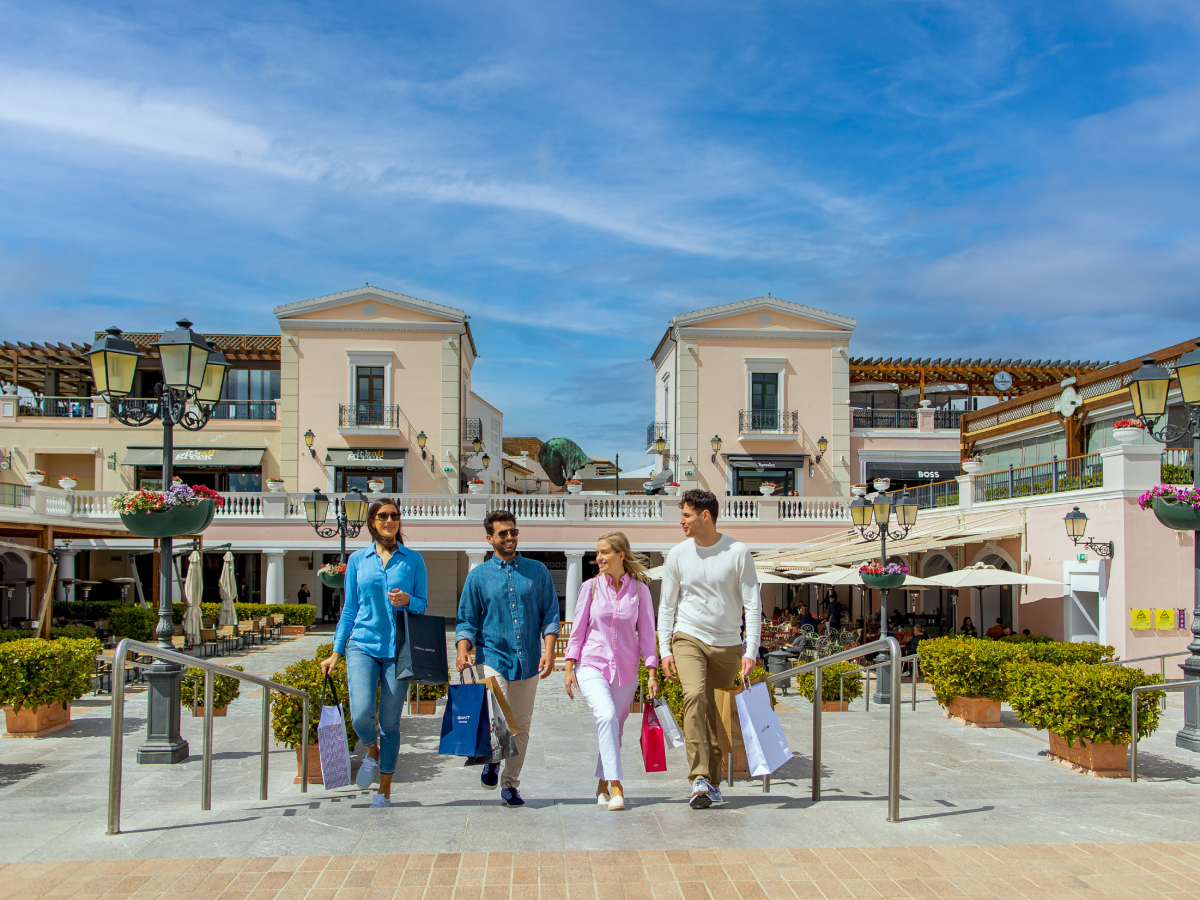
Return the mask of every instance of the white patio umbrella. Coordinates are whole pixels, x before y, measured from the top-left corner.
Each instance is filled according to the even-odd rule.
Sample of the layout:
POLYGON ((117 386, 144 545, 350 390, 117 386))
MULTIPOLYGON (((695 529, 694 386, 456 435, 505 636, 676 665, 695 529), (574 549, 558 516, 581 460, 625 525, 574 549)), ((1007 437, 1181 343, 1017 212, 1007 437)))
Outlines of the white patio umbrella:
POLYGON ((218 626, 238 626, 238 619, 234 605, 237 599, 237 590, 235 580, 235 574, 234 557, 231 550, 227 550, 223 558, 223 564, 218 586, 220 596, 222 601, 219 615, 218 626))
MULTIPOLYGON (((793 583, 800 584, 849 585, 863 586, 863 582, 857 568, 834 568, 827 571, 802 578, 793 583)), ((901 587, 895 590, 925 589, 942 586, 930 580, 908 575, 901 587)))
POLYGON ((926 582, 936 586, 955 589, 962 588, 981 588, 993 586, 1037 584, 1063 586, 1062 582, 997 568, 981 563, 966 568, 933 576, 926 582))
POLYGON ((203 588, 203 567, 202 554, 197 550, 193 550, 189 558, 189 567, 184 590, 184 594, 187 606, 183 622, 184 633, 188 644, 193 646, 199 644, 201 637, 202 618, 201 607, 203 588))

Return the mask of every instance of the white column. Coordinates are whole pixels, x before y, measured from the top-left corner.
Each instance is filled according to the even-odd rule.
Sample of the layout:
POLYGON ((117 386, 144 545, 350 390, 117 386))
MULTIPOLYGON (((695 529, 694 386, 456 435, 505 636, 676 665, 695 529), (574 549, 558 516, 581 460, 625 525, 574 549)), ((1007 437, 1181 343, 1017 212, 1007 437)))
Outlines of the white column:
MULTIPOLYGON (((58 570, 55 579, 74 579, 76 571, 76 551, 68 550, 59 550, 58 570)), ((72 602, 74 598, 74 586, 66 587, 59 582, 55 588, 55 602, 72 602)))
POLYGON ((566 555, 567 563, 565 613, 565 620, 573 622, 576 602, 582 583, 582 559, 585 551, 577 550, 567 550, 566 555))
POLYGON ((472 570, 483 563, 488 551, 484 550, 465 550, 469 564, 469 571, 472 570))
POLYGON ((287 551, 276 549, 263 550, 266 560, 265 599, 266 604, 283 604, 285 600, 284 577, 284 558, 287 551))

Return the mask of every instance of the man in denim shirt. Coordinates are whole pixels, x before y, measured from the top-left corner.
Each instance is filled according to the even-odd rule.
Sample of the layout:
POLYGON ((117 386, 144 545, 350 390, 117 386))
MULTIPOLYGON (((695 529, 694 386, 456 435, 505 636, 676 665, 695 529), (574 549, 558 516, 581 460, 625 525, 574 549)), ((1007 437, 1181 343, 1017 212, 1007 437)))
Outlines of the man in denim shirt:
POLYGON ((499 764, 486 764, 480 777, 483 788, 493 790, 502 779, 502 802, 509 807, 525 804, 518 791, 520 773, 524 762, 538 681, 554 672, 555 645, 559 631, 559 601, 548 570, 542 563, 523 558, 517 552, 518 532, 513 514, 501 509, 486 515, 484 522, 487 540, 493 550, 493 557, 468 573, 460 600, 456 628, 456 663, 459 674, 471 665, 469 651, 475 648, 477 672, 481 677, 495 676, 515 717, 519 730, 514 736, 518 754, 504 761, 502 777, 499 764))

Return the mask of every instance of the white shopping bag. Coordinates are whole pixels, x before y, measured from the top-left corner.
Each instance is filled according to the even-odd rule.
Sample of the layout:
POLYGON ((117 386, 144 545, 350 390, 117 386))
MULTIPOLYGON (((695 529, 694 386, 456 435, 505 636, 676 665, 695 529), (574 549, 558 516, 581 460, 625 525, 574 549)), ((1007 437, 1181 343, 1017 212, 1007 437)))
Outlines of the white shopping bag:
POLYGON ((333 681, 326 675, 321 711, 317 730, 319 755, 321 765, 323 784, 326 790, 350 785, 350 757, 344 716, 333 681), (327 704, 331 694, 333 699, 333 705, 327 704))
POLYGON ((735 698, 749 772, 752 777, 769 775, 791 759, 793 755, 778 719, 772 710, 767 684, 760 682, 737 694, 735 698))
POLYGON ((663 732, 667 749, 676 749, 684 746, 685 742, 682 732, 666 702, 660 698, 655 698, 652 702, 653 708, 663 732))

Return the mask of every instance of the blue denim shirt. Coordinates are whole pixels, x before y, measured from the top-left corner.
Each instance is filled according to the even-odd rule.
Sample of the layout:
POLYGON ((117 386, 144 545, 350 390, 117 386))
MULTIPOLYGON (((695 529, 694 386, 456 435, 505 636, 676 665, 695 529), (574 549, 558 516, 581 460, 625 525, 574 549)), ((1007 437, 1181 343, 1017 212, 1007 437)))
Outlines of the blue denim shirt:
POLYGON ((524 558, 519 553, 511 560, 506 562, 494 557, 468 572, 460 601, 454 642, 466 639, 476 648, 476 663, 489 665, 508 680, 523 680, 536 676, 545 635, 557 635, 559 631, 559 602, 549 571, 542 563, 524 558))
POLYGON ((344 655, 348 639, 352 638, 363 651, 377 659, 390 659, 396 656, 396 612, 406 607, 393 607, 388 599, 388 590, 399 589, 411 595, 407 610, 414 614, 423 613, 427 607, 427 574, 423 559, 419 553, 399 544, 384 567, 373 541, 369 546, 356 551, 348 557, 344 585, 345 599, 334 640, 334 652, 344 655))

